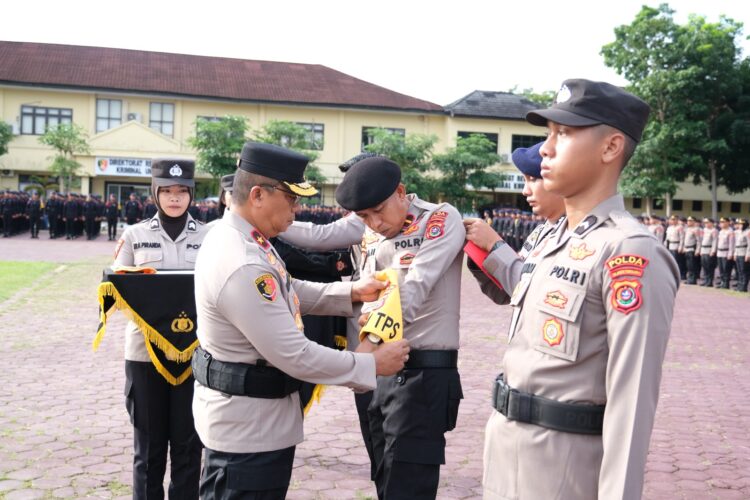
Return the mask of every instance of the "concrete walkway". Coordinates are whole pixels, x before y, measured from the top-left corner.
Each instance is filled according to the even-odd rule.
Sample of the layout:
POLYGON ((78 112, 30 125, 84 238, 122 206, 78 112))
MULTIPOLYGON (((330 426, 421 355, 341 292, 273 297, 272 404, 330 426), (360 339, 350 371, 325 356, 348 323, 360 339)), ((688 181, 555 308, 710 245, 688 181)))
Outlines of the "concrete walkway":
MULTIPOLYGON (((0 305, 0 483, 0 498, 130 498, 132 462, 132 432, 124 406, 123 316, 114 315, 100 350, 93 354, 90 347, 97 321, 96 289, 102 267, 109 263, 115 244, 105 241, 32 240, 16 237, 0 241, 0 260, 44 260, 69 263, 0 305)), ((664 372, 661 396, 646 474, 645 499, 750 498, 750 376, 747 311, 750 305, 747 295, 687 286, 680 290, 664 372)), ((460 369, 465 394, 456 430, 448 435, 447 464, 443 467, 438 498, 481 498, 483 427, 490 413, 489 388, 503 353, 510 312, 486 300, 468 274, 463 276, 460 369)), ((352 393, 346 388, 329 388, 306 420, 306 442, 298 446, 289 499, 361 499, 376 496, 369 479, 367 456, 361 444, 352 393)))

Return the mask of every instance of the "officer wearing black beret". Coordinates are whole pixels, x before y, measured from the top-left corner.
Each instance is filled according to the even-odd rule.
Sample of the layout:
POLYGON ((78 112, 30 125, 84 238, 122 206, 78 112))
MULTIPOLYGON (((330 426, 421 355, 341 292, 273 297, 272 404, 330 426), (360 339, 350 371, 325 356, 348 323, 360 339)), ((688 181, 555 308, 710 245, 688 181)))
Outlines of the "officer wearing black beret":
POLYGON ((309 160, 303 155, 277 146, 250 142, 243 147, 233 184, 231 206, 205 239, 196 266, 196 303, 198 316, 200 348, 193 358, 193 370, 196 378, 194 410, 196 428, 205 447, 204 469, 201 481, 201 493, 204 498, 248 498, 285 499, 291 475, 296 445, 304 439, 299 389, 302 380, 316 384, 345 385, 360 390, 373 389, 377 375, 391 375, 403 367, 409 349, 405 342, 396 342, 374 355, 333 350, 311 341, 304 336, 303 314, 352 316, 352 301, 374 300, 385 284, 372 279, 355 282, 311 283, 293 278, 269 239, 285 231, 293 221, 295 209, 300 196, 312 196, 318 191, 304 180, 304 171, 309 160))
MULTIPOLYGON (((177 379, 168 371, 156 369, 162 365, 155 352, 164 349, 159 345, 148 340, 132 320, 127 327, 125 338, 126 404, 134 429, 133 497, 137 499, 164 498, 163 486, 168 454, 171 462, 169 498, 197 499, 200 470, 201 443, 196 433, 192 417, 193 376, 177 379)), ((155 216, 127 228, 117 245, 114 266, 141 266, 159 269, 193 269, 207 228, 192 218, 187 211, 194 194, 194 161, 180 158, 160 158, 152 161, 152 179, 151 188, 157 209, 155 216)), ((185 362, 178 372, 186 373, 190 366, 185 362)), ((179 334, 196 338, 193 330, 179 334)), ((159 297, 153 297, 153 301, 159 302, 159 297)))

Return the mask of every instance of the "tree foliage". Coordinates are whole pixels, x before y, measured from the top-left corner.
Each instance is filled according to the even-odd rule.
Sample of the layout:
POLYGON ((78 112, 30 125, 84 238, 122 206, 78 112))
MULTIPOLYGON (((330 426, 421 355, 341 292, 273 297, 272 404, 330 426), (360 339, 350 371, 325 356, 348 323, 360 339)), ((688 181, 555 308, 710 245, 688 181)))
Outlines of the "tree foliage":
POLYGON ((8 143, 13 139, 12 129, 11 125, 3 121, 0 121, 0 156, 7 154, 8 150, 8 143))
POLYGON ((237 161, 246 139, 245 135, 249 126, 245 117, 228 115, 217 121, 211 121, 203 119, 198 119, 195 124, 196 128, 195 136, 188 138, 188 144, 197 151, 196 165, 198 169, 208 173, 215 179, 233 173, 236 169, 237 161))
POLYGON ((508 91, 517 95, 522 95, 527 99, 539 105, 540 108, 545 108, 550 106, 553 102, 556 94, 556 90, 549 90, 538 92, 531 88, 526 88, 522 90, 518 91, 518 85, 516 85, 508 91))
POLYGON ((90 153, 88 142, 88 135, 83 127, 74 123, 48 127, 44 134, 39 137, 39 142, 52 147, 57 153, 53 158, 49 170, 60 179, 60 190, 69 191, 73 184, 73 178, 81 165, 76 159, 76 155, 86 155, 90 153))
POLYGON ((383 128, 377 128, 368 130, 371 138, 371 143, 365 146, 365 151, 385 156, 399 165, 402 170, 402 180, 409 192, 414 192, 421 198, 426 200, 434 199, 436 192, 436 184, 435 179, 428 175, 431 165, 433 150, 438 138, 434 135, 414 134, 409 134, 405 136, 383 128))
POLYGON ((433 160, 434 165, 442 174, 438 181, 439 190, 442 195, 462 211, 467 211, 473 208, 473 205, 479 197, 475 191, 469 191, 469 186, 477 189, 482 187, 494 189, 502 183, 502 174, 487 171, 487 167, 497 163, 500 159, 496 152, 496 145, 483 134, 472 134, 465 138, 458 137, 456 146, 448 149, 445 153, 434 155, 433 160))
POLYGON ((656 8, 644 6, 632 23, 615 28, 615 41, 601 48, 606 63, 631 82, 630 90, 648 102, 652 109, 651 117, 640 145, 621 179, 622 190, 627 194, 648 197, 666 197, 668 201, 676 190, 678 181, 691 180, 696 183, 708 181, 712 185, 715 216, 717 186, 724 185, 731 193, 750 188, 750 176, 742 175, 738 149, 730 147, 731 131, 741 130, 744 126, 733 122, 742 119, 743 91, 738 41, 742 28, 741 24, 722 16, 718 23, 707 23, 704 17, 691 15, 687 24, 679 25, 673 19, 674 11, 665 3, 656 8))
POLYGON ((290 121, 276 120, 270 120, 267 124, 253 132, 254 141, 278 145, 298 152, 308 157, 310 161, 305 171, 305 177, 311 184, 318 185, 328 180, 315 163, 319 156, 315 149, 322 147, 322 144, 315 144, 314 139, 309 131, 301 125, 290 121))

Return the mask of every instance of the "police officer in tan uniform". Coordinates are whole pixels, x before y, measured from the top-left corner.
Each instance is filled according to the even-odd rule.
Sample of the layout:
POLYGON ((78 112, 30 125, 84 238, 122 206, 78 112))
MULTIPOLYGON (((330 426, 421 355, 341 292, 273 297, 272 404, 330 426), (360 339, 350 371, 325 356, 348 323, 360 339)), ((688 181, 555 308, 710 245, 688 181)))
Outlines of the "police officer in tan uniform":
MULTIPOLYGON (((173 386, 155 368, 149 355, 144 335, 131 320, 127 326, 125 337, 126 404, 134 430, 133 496, 137 499, 164 498, 163 484, 166 467, 168 449, 171 462, 169 497, 173 499, 193 499, 198 497, 201 443, 194 429, 192 411, 193 377, 173 386)), ((187 212, 194 190, 194 164, 192 160, 163 158, 152 161, 152 190, 158 209, 154 217, 128 227, 117 244, 114 266, 141 266, 159 269, 193 269, 203 239, 207 231, 204 225, 194 220, 187 212)), ((151 349, 159 349, 153 343, 151 349)))
POLYGON ((750 243, 750 230, 748 230, 748 220, 738 218, 735 222, 735 235, 734 260, 737 270, 737 280, 736 291, 747 292, 748 284, 748 261, 750 261, 750 252, 748 252, 748 246, 750 243))
POLYGON ((700 246, 702 238, 702 231, 700 226, 697 221, 692 215, 687 218, 687 226, 684 231, 684 235, 683 244, 681 250, 684 256, 686 265, 686 284, 695 284, 700 275, 700 246))
POLYGON ((373 300, 386 284, 370 279, 358 282, 310 283, 293 279, 268 240, 287 229, 294 219, 294 208, 300 196, 310 196, 318 192, 304 181, 303 173, 308 161, 304 156, 276 146, 249 142, 243 148, 233 187, 231 208, 206 237, 196 266, 196 300, 200 348, 192 358, 196 381, 193 405, 196 428, 205 446, 204 468, 201 484, 201 497, 205 499, 245 498, 280 499, 285 497, 291 475, 295 446, 303 440, 302 414, 298 392, 301 379, 314 383, 346 385, 361 390, 375 388, 376 375, 391 375, 401 369, 408 358, 408 345, 404 340, 379 347, 373 354, 344 352, 326 348, 308 340, 303 333, 302 314, 331 314, 348 316, 352 314, 352 301, 373 300))
POLYGON ((718 238, 718 232, 714 225, 714 220, 709 218, 704 218, 700 251, 701 265, 703 272, 704 278, 701 286, 713 287, 715 275, 718 238))
POLYGON ((667 248, 677 263, 680 270, 681 279, 684 279, 685 275, 685 265, 683 261, 683 257, 680 251, 684 243, 684 230, 680 223, 679 219, 677 215, 672 215, 669 219, 668 225, 665 232, 665 238, 664 243, 667 248))
POLYGON ((467 233, 467 240, 471 241, 489 253, 483 264, 485 268, 504 288, 499 288, 472 263, 471 258, 467 261, 469 268, 479 283, 483 293, 499 304, 507 304, 510 299, 510 294, 520 280, 522 274, 533 271, 533 266, 524 266, 524 260, 551 233, 564 217, 565 205, 561 196, 545 190, 541 173, 541 158, 539 152, 543 142, 529 148, 518 148, 512 152, 512 161, 524 176, 525 184, 522 192, 535 215, 543 217, 546 221, 537 227, 526 240, 517 255, 492 228, 477 219, 465 219, 464 223, 467 233))
POLYGON ((658 395, 662 364, 668 338, 679 277, 678 268, 666 249, 625 210, 623 199, 617 192, 618 178, 641 136, 650 110, 645 102, 610 84, 577 79, 565 81, 551 108, 527 113, 529 123, 548 127, 549 135, 541 150, 544 188, 565 197, 566 219, 525 260, 534 269, 523 276, 510 297, 513 312, 509 333, 509 343, 493 393, 493 412, 486 426, 484 461, 484 499, 534 499, 639 498, 658 395))
POLYGON ((731 220, 722 216, 720 219, 720 228, 717 239, 717 249, 716 254, 718 262, 720 275, 720 288, 729 289, 729 287, 735 248, 735 235, 734 230, 731 226, 731 220))

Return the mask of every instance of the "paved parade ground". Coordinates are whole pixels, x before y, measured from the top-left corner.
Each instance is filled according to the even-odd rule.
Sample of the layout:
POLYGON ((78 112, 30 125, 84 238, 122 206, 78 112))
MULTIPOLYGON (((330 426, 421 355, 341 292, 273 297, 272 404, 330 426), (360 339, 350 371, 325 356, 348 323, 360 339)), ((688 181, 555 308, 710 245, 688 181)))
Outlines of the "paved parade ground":
MULTIPOLYGON (((132 431, 124 405, 123 315, 114 315, 99 351, 93 354, 91 345, 98 319, 95 290, 103 267, 110 263, 115 244, 101 237, 96 241, 49 241, 43 232, 39 241, 23 236, 0 240, 0 261, 45 261, 57 263, 47 273, 0 304, 0 499, 55 498, 131 498, 132 431)), ((745 294, 683 285, 679 291, 646 474, 644 498, 656 499, 750 498, 750 298, 745 294)), ((460 371, 465 392, 456 430, 448 434, 447 463, 442 469, 438 498, 481 498, 483 427, 490 413, 489 388, 501 361, 510 312, 489 302, 465 271, 462 295, 460 371)), ((289 499, 355 499, 376 498, 370 481, 368 460, 361 440, 351 390, 328 387, 320 404, 313 407, 305 423, 306 441, 297 448, 289 499)))

